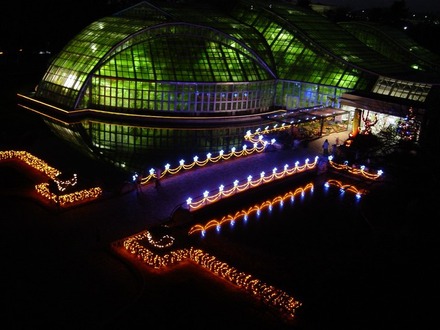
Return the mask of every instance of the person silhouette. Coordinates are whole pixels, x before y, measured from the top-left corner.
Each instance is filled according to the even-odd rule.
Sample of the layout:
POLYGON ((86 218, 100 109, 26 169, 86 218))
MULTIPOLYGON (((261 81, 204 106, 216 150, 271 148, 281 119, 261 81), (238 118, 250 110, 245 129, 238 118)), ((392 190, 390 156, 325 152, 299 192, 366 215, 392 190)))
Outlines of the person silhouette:
POLYGON ((160 179, 161 175, 161 171, 160 168, 158 168, 156 169, 155 188, 157 189, 161 186, 160 179))
POLYGON ((325 139, 325 140, 322 146, 323 150, 323 154, 324 156, 328 156, 329 154, 329 144, 328 139, 325 139))
POLYGON ((142 188, 142 180, 144 176, 143 173, 139 173, 141 174, 137 175, 136 180, 136 190, 137 194, 142 193, 143 193, 142 188))

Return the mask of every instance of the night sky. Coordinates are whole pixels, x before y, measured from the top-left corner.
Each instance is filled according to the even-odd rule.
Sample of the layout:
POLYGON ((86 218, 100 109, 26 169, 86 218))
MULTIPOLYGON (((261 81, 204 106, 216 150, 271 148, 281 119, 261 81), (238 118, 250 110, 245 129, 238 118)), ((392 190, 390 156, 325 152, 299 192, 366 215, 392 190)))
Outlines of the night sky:
MULTIPOLYGON (((134 0, 43 0, 30 2, 26 0, 15 0, 10 2, 0 12, 0 49, 33 47, 34 48, 47 48, 58 49, 93 21, 107 15, 115 13, 119 10, 139 2, 134 0)), ((343 6, 353 9, 368 7, 390 7, 394 0, 371 0, 367 2, 363 0, 324 0, 322 1, 312 1, 312 3, 325 3, 343 6)), ((406 5, 411 11, 424 12, 440 12, 440 0, 406 0, 406 5)))
MULTIPOLYGON (((361 0, 325 0, 321 1, 312 1, 312 3, 316 3, 331 4, 333 5, 349 7, 353 9, 359 9, 367 7, 390 7, 394 2, 394 0, 367 0, 369 1, 361 0)), ((406 6, 410 11, 417 12, 425 12, 427 13, 440 12, 440 0, 405 0, 406 6)))
POLYGON ((92 0, 88 1, 82 0, 65 0, 61 1, 49 0, 44 0, 31 2, 23 0, 14 1, 0 12, 0 30, 1 36, 0 43, 0 47, 39 47, 52 46, 51 43, 58 43, 63 44, 78 33, 85 27, 93 21, 108 14, 109 7, 106 3, 106 0, 92 0))

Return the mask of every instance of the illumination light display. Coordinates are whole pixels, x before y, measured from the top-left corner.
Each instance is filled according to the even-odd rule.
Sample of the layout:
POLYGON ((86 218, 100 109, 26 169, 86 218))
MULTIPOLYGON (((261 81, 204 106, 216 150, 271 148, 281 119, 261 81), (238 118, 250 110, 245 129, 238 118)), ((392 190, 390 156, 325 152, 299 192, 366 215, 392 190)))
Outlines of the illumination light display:
MULTIPOLYGON (((265 135, 271 134, 288 130, 290 130, 292 125, 283 123, 282 125, 275 124, 272 128, 267 125, 264 129, 258 128, 253 134, 251 131, 247 131, 244 139, 249 142, 252 146, 243 145, 241 150, 237 150, 234 146, 229 153, 225 153, 222 149, 215 157, 212 153, 207 153, 206 158, 201 161, 198 156, 193 156, 193 162, 187 164, 183 159, 179 161, 179 166, 170 169, 171 164, 166 164, 160 174, 160 180, 169 175, 175 175, 184 170, 191 170, 197 166, 202 167, 211 163, 216 163, 220 161, 230 160, 234 158, 238 158, 251 155, 255 153, 260 153, 266 150, 267 146, 275 144, 277 142, 274 138, 269 141, 265 140, 265 135)), ((149 183, 157 179, 156 170, 152 168, 148 171, 149 175, 142 177, 141 184, 144 185, 149 183)), ((134 182, 138 176, 136 172, 133 176, 133 180, 134 182)))
POLYGON ((261 212, 263 209, 272 207, 274 204, 281 203, 287 199, 294 200, 295 196, 299 195, 303 195, 306 191, 313 190, 314 184, 310 183, 303 188, 298 188, 294 191, 290 191, 286 193, 282 196, 278 196, 270 201, 266 201, 260 204, 253 206, 246 210, 237 211, 234 215, 230 214, 223 216, 220 220, 214 219, 208 221, 205 225, 197 224, 191 227, 188 232, 188 236, 196 233, 200 233, 204 235, 208 229, 213 229, 220 230, 221 226, 235 221, 241 218, 247 218, 250 214, 255 213, 261 212))
POLYGON ((350 166, 349 166, 347 162, 342 163, 344 164, 335 163, 333 160, 333 156, 329 156, 328 159, 328 164, 333 168, 337 170, 342 172, 344 171, 351 175, 357 176, 361 176, 366 179, 372 180, 376 180, 383 176, 383 170, 378 170, 378 171, 374 173, 368 168, 364 165, 359 166, 359 167, 354 165, 350 166))
POLYGON ((355 194, 357 198, 361 198, 361 196, 366 194, 368 192, 364 189, 359 189, 353 185, 351 184, 343 184, 341 181, 333 179, 329 179, 325 184, 326 187, 328 187, 332 185, 338 187, 341 192, 349 191, 355 193, 355 194))
MULTIPOLYGON (((172 236, 166 235, 155 241, 149 231, 146 230, 138 234, 114 243, 114 247, 121 246, 138 260, 142 261, 142 263, 157 270, 167 270, 171 266, 186 261, 192 262, 208 270, 213 274, 225 280, 250 294, 270 307, 275 309, 285 318, 293 319, 297 308, 303 305, 301 302, 296 300, 292 296, 281 290, 265 283, 249 274, 242 272, 200 249, 193 247, 184 248, 166 252, 162 254, 156 253, 146 247, 143 242, 145 241, 153 247, 158 250, 171 247, 175 241, 172 236)), ((239 211, 232 215, 230 214, 223 216, 220 220, 214 219, 208 221, 205 225, 197 224, 191 227, 188 232, 188 236, 200 232, 203 236, 208 229, 215 229, 219 231, 222 225, 233 222, 240 218, 246 218, 253 213, 257 213, 266 208, 271 208, 277 203, 281 204, 288 200, 293 201, 295 197, 299 195, 304 196, 305 192, 314 190, 314 185, 310 183, 304 187, 300 187, 281 196, 277 196, 271 200, 253 206, 246 210, 239 211)), ((350 185, 345 185, 341 182, 336 180, 327 180, 326 185, 336 185, 343 188, 356 194, 364 194, 367 192, 350 185)))
POLYGON ((149 235, 149 231, 145 231, 126 239, 122 242, 123 246, 126 250, 144 263, 156 269, 165 269, 174 264, 184 261, 190 261, 208 270, 212 273, 221 278, 242 289, 267 305, 275 309, 288 318, 294 318, 296 309, 303 304, 283 291, 263 282, 249 274, 242 272, 211 255, 193 247, 175 250, 163 255, 156 254, 141 244, 141 240, 148 239, 149 235))
MULTIPOLYGON (((283 315, 290 318, 294 317, 296 309, 303 304, 284 292, 264 283, 248 274, 243 273, 199 249, 192 247, 174 250, 163 254, 156 253, 146 247, 142 242, 146 239, 148 244, 156 249, 165 247, 170 248, 174 242, 172 236, 167 235, 157 241, 153 240, 151 235, 147 230, 136 235, 123 240, 121 244, 129 253, 147 265, 157 269, 165 269, 170 266, 183 261, 188 260, 208 270, 251 294, 268 305, 277 309, 283 315)), ((206 189, 198 201, 188 198, 186 202, 190 209, 194 210, 209 204, 256 186, 308 170, 315 169, 318 163, 318 156, 312 164, 307 159, 301 167, 297 161, 292 169, 286 164, 280 172, 276 167, 268 176, 265 172, 260 172, 260 177, 254 180, 250 174, 242 185, 239 180, 235 180, 230 188, 220 185, 217 192, 212 196, 206 189)), ((292 200, 298 195, 303 195, 307 191, 313 191, 313 184, 309 183, 306 187, 296 189, 283 195, 241 211, 223 216, 220 220, 214 219, 210 220, 205 224, 196 224, 190 227, 188 236, 198 233, 204 236, 207 230, 212 229, 219 231, 222 225, 235 222, 239 218, 246 218, 253 212, 257 213, 266 208, 271 208, 276 203, 282 203, 288 199, 292 200)), ((333 162, 331 155, 327 160, 336 170, 345 171, 353 175, 360 175, 364 178, 375 179, 382 175, 382 171, 378 171, 376 175, 370 174, 363 166, 359 169, 351 167, 347 164, 341 165, 333 162)), ((344 191, 353 192, 357 198, 366 193, 364 189, 359 189, 350 184, 345 184, 337 180, 329 180, 325 183, 326 187, 333 185, 344 191)), ((207 160, 211 159, 208 155, 207 160)))
POLYGON ((42 196, 47 199, 52 201, 55 203, 59 203, 60 206, 66 206, 70 204, 81 202, 88 200, 96 199, 102 195, 102 189, 99 187, 94 187, 77 191, 70 193, 61 195, 57 195, 49 190, 49 183, 42 183, 35 186, 36 191, 42 196))
MULTIPOLYGON (((58 170, 50 166, 42 160, 25 151, 16 151, 13 150, 9 151, 0 151, 0 160, 5 160, 9 159, 14 160, 18 160, 39 171, 46 175, 49 179, 54 181, 59 192, 64 192, 67 188, 75 186, 77 183, 77 174, 73 175, 72 179, 68 180, 63 180, 59 179, 61 172, 58 170)), ((102 189, 99 187, 94 187, 65 194, 57 194, 49 190, 49 183, 42 183, 35 185, 36 192, 43 197, 61 206, 66 206, 81 202, 89 201, 97 198, 102 195, 102 189)))
POLYGON ((48 165, 47 163, 40 159, 25 151, 17 151, 12 150, 8 151, 0 151, 0 160, 8 160, 6 159, 18 160, 41 172, 51 179, 55 179, 61 172, 54 168, 48 165))
MULTIPOLYGON (((158 179, 162 179, 166 176, 175 175, 182 171, 192 169, 197 166, 202 167, 210 163, 216 163, 222 160, 229 160, 233 158, 237 158, 263 152, 265 149, 268 142, 263 140, 263 136, 260 134, 258 138, 254 138, 257 134, 252 134, 248 131, 244 138, 253 145, 250 149, 247 145, 243 145, 242 150, 237 151, 234 146, 229 153, 225 153, 222 149, 215 157, 209 152, 204 160, 199 160, 199 156, 193 156, 193 163, 186 164, 184 159, 179 161, 179 166, 170 169, 171 164, 166 164, 161 172, 158 179)), ((157 172, 153 167, 147 172, 150 174, 141 178, 141 184, 144 185, 157 179, 157 172)), ((137 173, 133 175, 133 181, 137 179, 138 174, 137 173)))
POLYGON ((366 115, 365 113, 362 117, 362 121, 364 122, 364 128, 365 129, 361 130, 361 134, 367 134, 365 135, 371 134, 372 128, 378 121, 378 117, 376 113, 373 120, 370 119, 369 115, 369 111, 366 111, 366 115))
MULTIPOLYGON (((137 259, 154 268, 163 270, 170 266, 183 261, 190 261, 206 269, 245 291, 288 318, 294 318, 296 309, 303 304, 287 293, 263 282, 249 274, 244 273, 200 249, 190 247, 169 251, 175 242, 175 238, 168 234, 155 241, 150 231, 146 230, 138 234, 114 243, 113 247, 121 246, 137 259), (168 249, 165 253, 157 254, 145 246, 144 241, 156 250, 168 249)), ((187 198, 187 204, 191 211, 203 206, 263 184, 309 170, 316 169, 319 157, 315 157, 314 163, 309 163, 308 158, 301 167, 297 161, 291 169, 287 163, 280 171, 275 167, 269 175, 262 171, 259 178, 254 179, 249 175, 241 185, 239 180, 234 181, 229 189, 222 184, 213 196, 209 191, 205 191, 200 199, 195 201, 191 198, 187 198)), ((220 220, 214 219, 210 220, 205 224, 196 224, 189 229, 188 236, 197 233, 205 234, 208 229, 214 228, 219 230, 223 224, 233 222, 240 218, 245 218, 253 212, 259 212, 265 208, 270 208, 276 203, 282 203, 288 199, 292 200, 298 195, 303 195, 306 191, 313 190, 313 183, 308 185, 252 207, 247 210, 241 210, 232 215, 225 215, 220 220)), ((263 141, 262 132, 258 131, 254 134, 247 133, 246 139, 253 142, 254 148, 245 147, 238 153, 234 148, 228 155, 221 152, 214 158, 210 153, 202 162, 195 156, 192 164, 186 166, 182 159, 178 168, 173 169, 167 164, 160 178, 167 174, 176 174, 182 170, 190 169, 196 166, 204 166, 210 162, 216 162, 221 159, 226 160, 247 155, 264 150, 267 143, 263 141)), ((36 157, 24 151, 1 151, 0 160, 11 159, 17 159, 40 171, 56 182, 58 189, 64 191, 66 187, 76 185, 77 181, 76 174, 69 180, 58 180, 60 172, 36 157)), ((35 186, 38 193, 49 200, 58 201, 61 206, 85 200, 98 198, 103 191, 98 187, 57 196, 49 190, 49 183, 42 183, 35 186)), ((363 166, 358 168, 354 166, 350 167, 347 163, 341 164, 334 163, 332 156, 328 156, 328 164, 334 169, 374 181, 382 175, 382 171, 373 174, 363 166)), ((325 186, 334 185, 345 191, 354 192, 358 198, 367 191, 343 183, 337 180, 328 180, 325 186)), ((149 177, 144 178, 143 184, 155 176, 155 170, 151 168, 149 177)))
POLYGON ((294 167, 290 168, 287 164, 279 172, 277 168, 274 168, 270 174, 266 175, 265 172, 261 172, 260 177, 254 180, 253 180, 252 176, 248 176, 246 181, 242 184, 236 179, 229 189, 225 189, 225 186, 221 185, 218 191, 212 195, 207 191, 204 192, 202 196, 195 200, 192 198, 188 198, 186 204, 190 211, 198 209, 202 207, 218 201, 222 199, 261 185, 295 174, 315 169, 317 165, 319 157, 315 157, 314 163, 309 163, 308 158, 302 166, 299 166, 299 162, 295 163, 294 167))
POLYGON ((410 107, 407 116, 403 119, 399 121, 397 129, 397 133, 401 138, 402 140, 407 141, 413 141, 417 140, 417 135, 420 129, 419 124, 420 123, 416 120, 416 116, 412 107, 410 107))

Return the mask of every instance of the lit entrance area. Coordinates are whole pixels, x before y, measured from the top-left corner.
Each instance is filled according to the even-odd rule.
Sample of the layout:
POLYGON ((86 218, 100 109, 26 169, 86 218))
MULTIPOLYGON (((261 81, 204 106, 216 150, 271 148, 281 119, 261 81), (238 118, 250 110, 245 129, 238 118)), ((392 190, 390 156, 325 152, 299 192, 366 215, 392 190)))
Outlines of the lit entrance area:
POLYGON ((330 107, 313 107, 309 108, 297 109, 293 111, 283 111, 274 115, 267 116, 267 119, 270 119, 283 125, 290 125, 290 134, 294 139, 305 140, 317 138, 334 133, 337 133, 347 131, 349 127, 351 117, 349 111, 330 107))

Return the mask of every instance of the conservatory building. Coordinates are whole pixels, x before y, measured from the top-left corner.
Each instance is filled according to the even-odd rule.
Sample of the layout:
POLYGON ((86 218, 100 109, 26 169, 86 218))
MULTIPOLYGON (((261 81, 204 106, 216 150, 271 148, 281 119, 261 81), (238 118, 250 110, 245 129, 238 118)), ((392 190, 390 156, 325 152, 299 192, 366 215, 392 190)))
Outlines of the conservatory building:
POLYGON ((121 168, 137 170, 156 162, 230 150, 242 146, 247 132, 258 132, 265 128, 282 125, 303 139, 318 137, 333 132, 362 130, 367 118, 378 118, 373 128, 375 132, 396 127, 411 114, 415 129, 411 133, 411 139, 423 140, 431 109, 438 101, 440 77, 439 58, 410 41, 403 35, 390 37, 385 31, 367 24, 359 36, 357 26, 348 24, 335 24, 312 10, 279 0, 272 2, 239 0, 226 12, 212 6, 156 1, 143 2, 91 23, 79 33, 53 58, 35 90, 27 95, 19 94, 19 106, 39 114, 57 135, 89 155, 109 162, 121 168))

